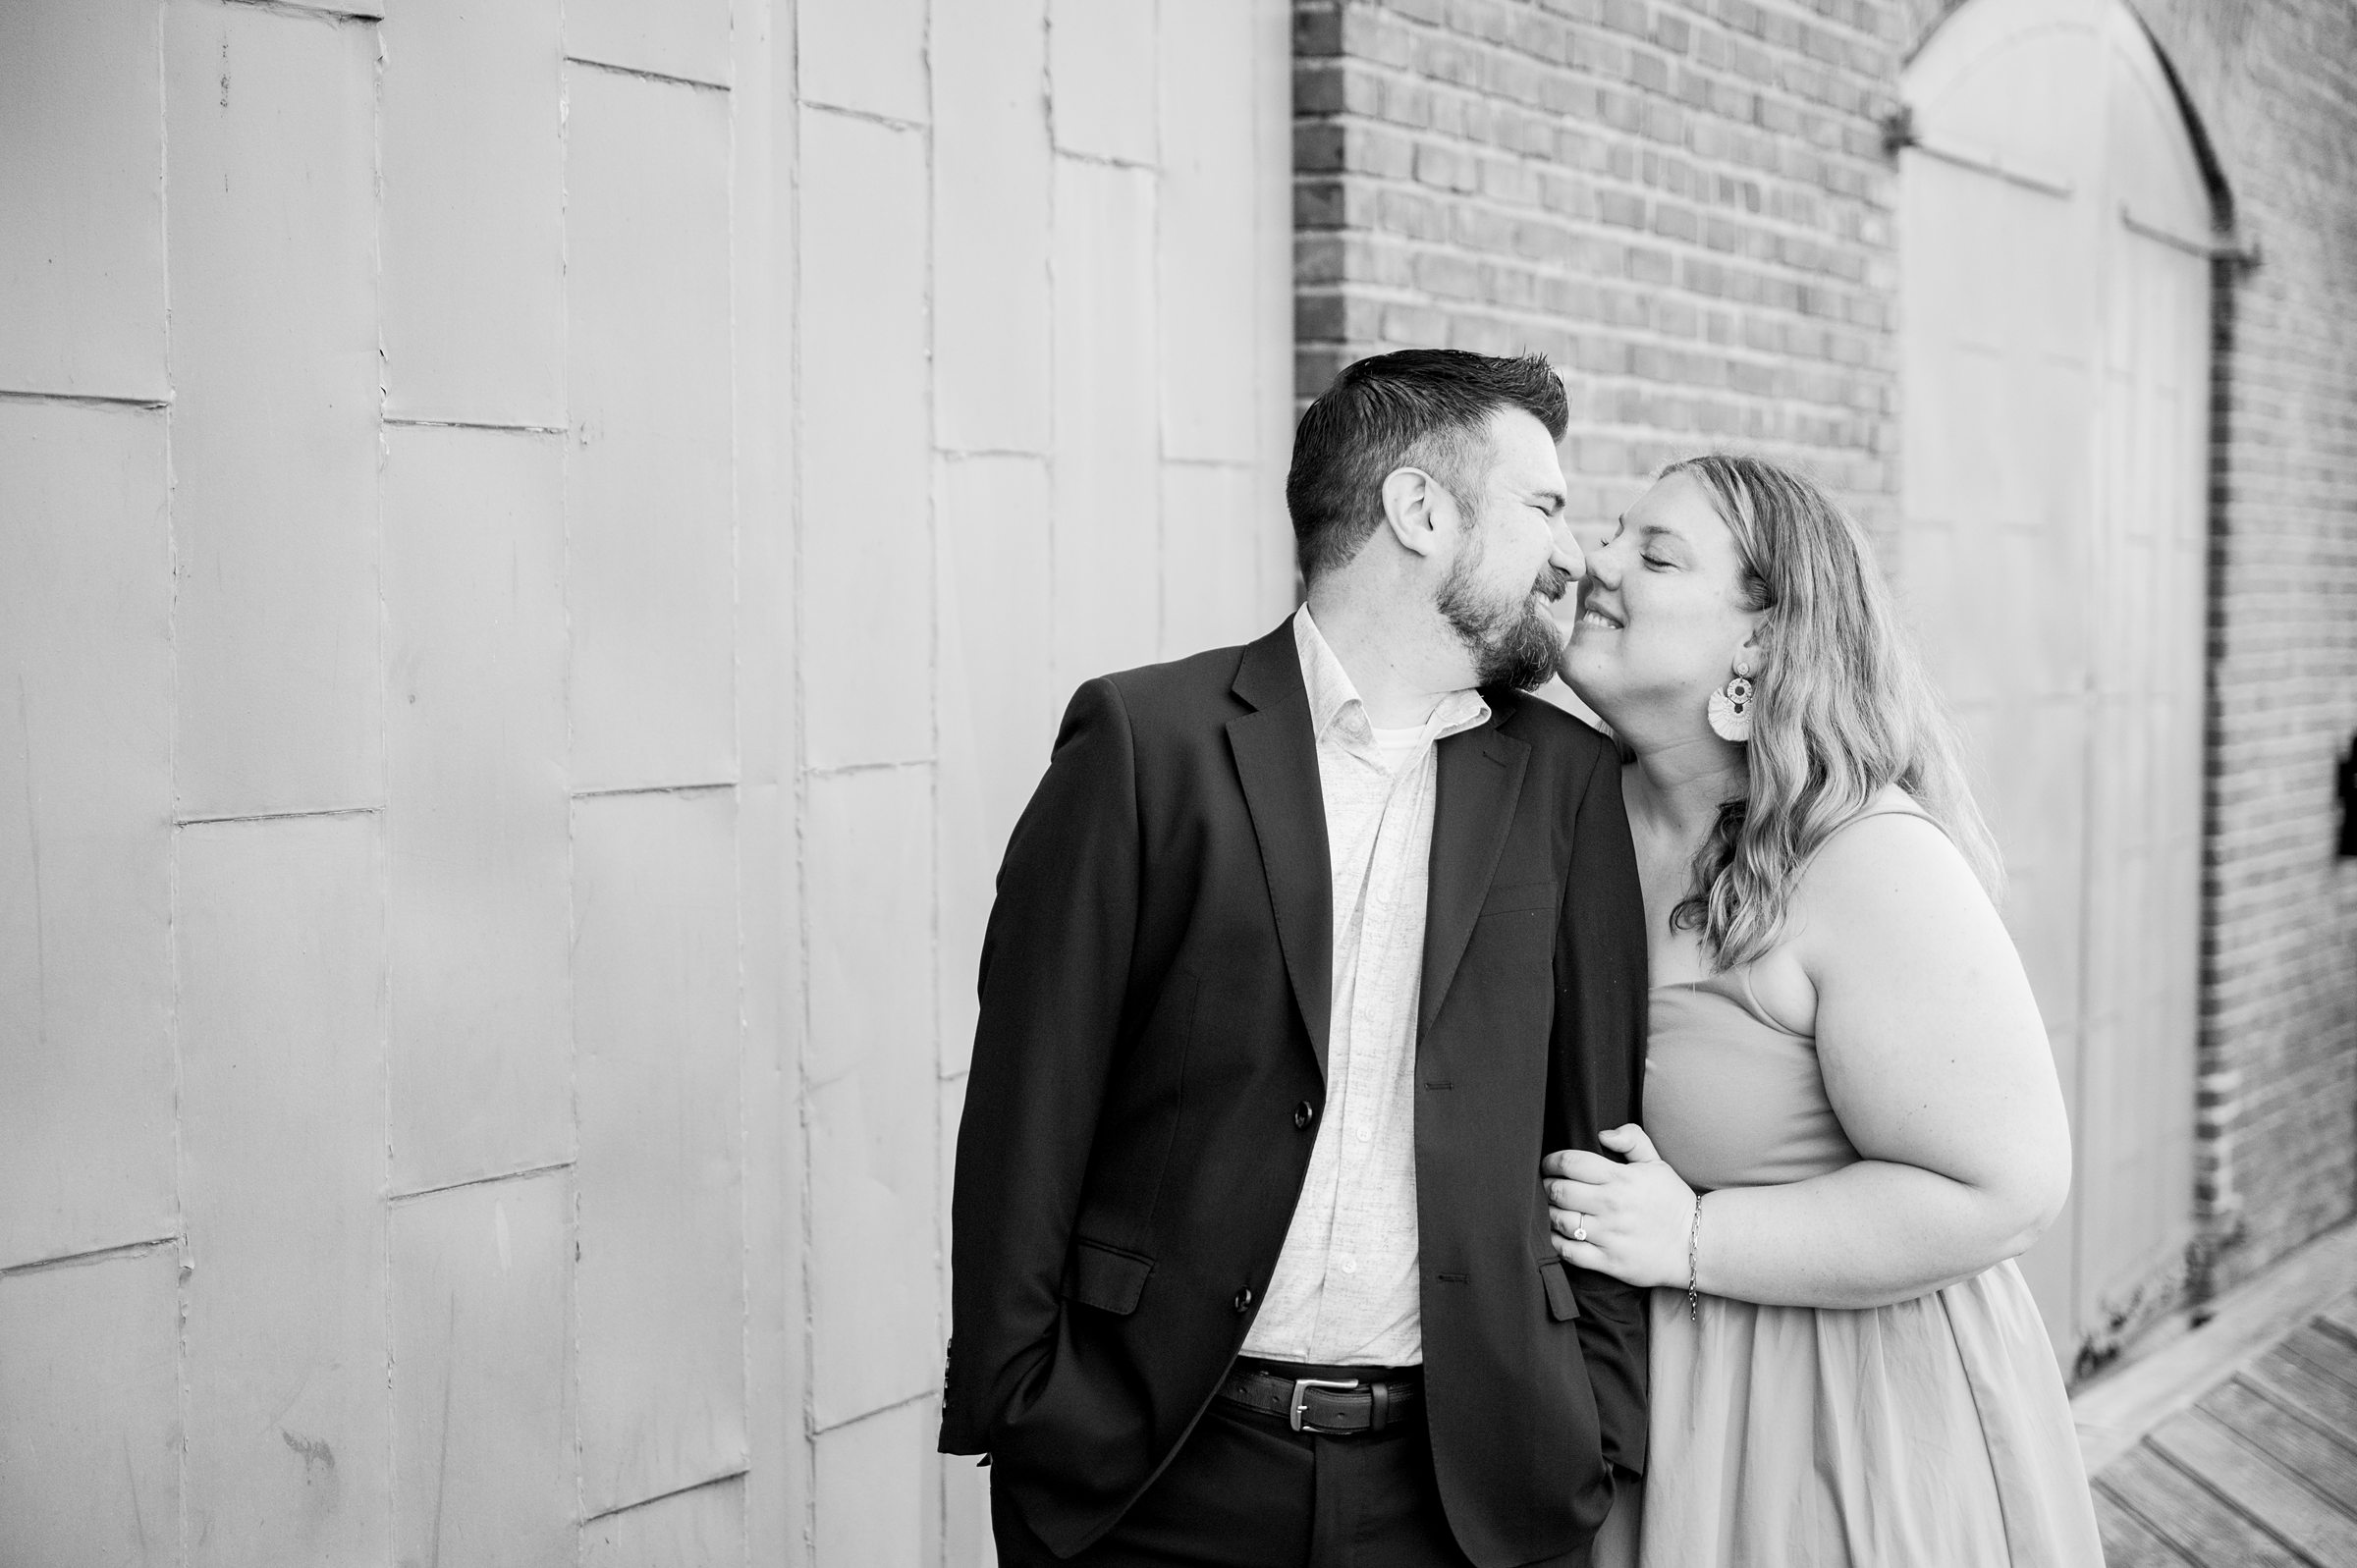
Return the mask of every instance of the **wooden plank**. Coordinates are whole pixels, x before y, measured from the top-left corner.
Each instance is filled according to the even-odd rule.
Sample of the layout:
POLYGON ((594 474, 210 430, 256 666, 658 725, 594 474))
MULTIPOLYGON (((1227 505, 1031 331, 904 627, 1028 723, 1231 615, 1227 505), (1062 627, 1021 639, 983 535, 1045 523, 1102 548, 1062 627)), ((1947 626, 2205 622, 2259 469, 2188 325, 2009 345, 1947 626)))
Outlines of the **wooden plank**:
POLYGON ((176 1563, 180 1489, 177 1245, 83 1264, 58 1266, 0 1276, 0 1564, 176 1563))
POLYGON ((795 789, 762 784, 740 790, 739 854, 745 1015, 744 1132, 747 1437, 751 1469, 743 1485, 746 1562, 782 1566, 800 1552, 809 1506, 806 1420, 808 1382, 806 1194, 808 1175, 799 1065, 804 1018, 799 879, 792 873, 797 817, 795 789))
POLYGON ((2112 1495, 2099 1483, 2092 1493, 2108 1568, 2205 1568, 2194 1563, 2112 1495))
POLYGON ((2357 1447, 2346 1445, 2239 1377, 2210 1393, 2198 1409, 2284 1467, 2347 1512, 2357 1513, 2357 1447))
POLYGON ((2298 1377, 2328 1385, 2333 1390, 2357 1394, 2357 1381, 2345 1377, 2345 1367, 2338 1373, 2313 1359, 2313 1349, 2304 1351, 2303 1342, 2296 1336, 2287 1336, 2276 1351, 2285 1358, 2298 1377))
POLYGON ((389 1538, 391 1414, 387 1384, 382 875, 376 817, 356 814, 187 827, 179 835, 178 960, 183 1079, 181 1125, 190 1273, 186 1288, 187 1516, 191 1568, 274 1568, 380 1560, 389 1538))
MULTIPOLYGON (((2268 1351, 2325 1305, 2344 1295, 2357 1272, 2357 1224, 2344 1226, 2313 1242, 2257 1278, 2216 1300, 2209 1323, 2161 1349, 2105 1375, 2075 1394, 2071 1404, 2090 1473, 2097 1472, 2158 1425, 2196 1403, 2205 1393, 2268 1351)), ((2357 1366, 2351 1366, 2351 1383, 2357 1387, 2357 1366)))
POLYGON ((824 1564, 910 1564, 938 1560, 925 1549, 938 1513, 939 1457, 932 1451, 939 1408, 933 1401, 920 1399, 816 1434, 815 1445, 814 1562, 824 1564))
POLYGON ((1155 302, 1157 181, 1154 171, 1060 157, 1056 170, 1053 527, 1054 687, 1065 693, 1096 675, 1143 664, 1159 656, 1159 609, 1140 588, 1157 578, 1160 540, 1158 351, 1155 302))
POLYGON ((2357 1563, 2357 1519, 2339 1510, 2318 1492, 2205 1413, 2197 1411, 2181 1415, 2154 1433, 2146 1441, 2222 1495, 2231 1498, 2238 1509, 2321 1563, 2357 1563))
POLYGON ((575 1560, 576 1460, 571 1355, 571 1194, 566 1172, 558 1171, 516 1180, 469 1184, 395 1205, 390 1222, 394 1492, 393 1561, 401 1564, 481 1563, 513 1568, 571 1568, 575 1560))
POLYGON ((796 368, 795 338, 798 108, 792 93, 795 57, 779 10, 747 5, 734 27, 732 215, 738 570, 737 705, 740 770, 737 841, 743 1019, 743 1208, 748 1472, 742 1483, 741 1553, 711 1560, 770 1567, 804 1558, 808 1510, 805 1160, 798 1062, 802 1032, 803 933, 797 874, 800 763, 798 524, 794 493, 796 368))
POLYGON ((625 794, 576 803, 576 1022, 579 1135, 577 1301, 581 1500, 592 1516, 739 1472, 745 1462, 744 1320, 739 972, 733 790, 625 794))
POLYGON ((567 717, 561 443, 554 437, 477 430, 398 427, 385 433, 385 630, 393 697, 388 710, 388 929, 391 947, 389 1103, 394 1190, 408 1192, 547 1164, 573 1155, 571 991, 571 812, 566 786, 567 717))
POLYGON ((164 415, 141 410, 0 403, 0 1268, 174 1235, 178 1228, 174 1166, 170 858, 172 769, 171 563, 164 415))
POLYGON ((731 0, 677 0, 661 5, 647 5, 629 0, 569 0, 565 7, 565 48, 569 56, 697 82, 725 85, 731 81, 731 0))
POLYGON ((2192 1477, 2168 1462, 2151 1444, 2139 1444, 2117 1458, 2101 1474, 2100 1485, 2195 1563, 2242 1568, 2314 1568, 2305 1560, 2192 1477))
MULTIPOLYGON (((728 95, 578 67, 567 72, 567 361, 574 441, 567 460, 568 588, 572 624, 573 784, 577 790, 701 784, 735 778, 735 571, 732 468, 728 95)), ((634 7, 650 17, 672 17, 675 7, 634 7)))
POLYGON ((1044 0, 962 0, 934 7, 930 52, 933 106, 933 332, 936 442, 946 450, 1048 453, 1050 445, 1050 238, 1051 154, 1045 109, 1037 86, 1045 71, 1044 0))
MULTIPOLYGON (((797 37, 797 83, 801 102, 839 107, 900 121, 921 124, 928 116, 927 56, 927 6, 924 0, 802 0, 793 9, 797 37)), ((981 3, 966 9, 996 14, 1000 7, 995 3, 981 3)), ((941 62, 945 56, 937 39, 930 58, 941 62)), ((1037 94, 1037 73, 1029 79, 1028 93, 1037 94)))
POLYGON ((2357 1351, 2345 1341, 2327 1332, 2312 1323, 2300 1326, 2284 1337, 2282 1345, 2318 1373, 2351 1388, 2357 1388, 2357 1351))
POLYGON ((163 136, 157 5, 118 3, 0 7, 0 145, 13 149, 0 171, 0 388, 154 399, 165 395, 165 265, 162 215, 163 136))
MULTIPOLYGON (((1131 165, 1149 165, 1157 161, 1156 7, 1153 0, 1052 0, 1048 19, 1051 113, 1057 148, 1131 165)), ((1060 229, 1072 213, 1060 203, 1057 218, 1060 229)))
POLYGON ((2357 1297, 2344 1296, 2327 1305, 2316 1317, 2328 1327, 2357 1344, 2357 1297))
POLYGON ((802 1054, 809 1146, 812 1421, 822 1431, 929 1393, 940 1381, 937 1079, 933 1053, 925 1047, 935 1019, 927 966, 905 967, 908 954, 924 952, 934 919, 930 770, 893 769, 813 778, 808 784, 805 826, 810 1031, 802 1054), (875 979, 901 965, 892 985, 875 979))
POLYGON ((2357 1448, 2357 1390, 2318 1372, 2287 1349, 2280 1346, 2244 1369, 2240 1376, 2267 1395, 2351 1446, 2357 1448))
POLYGON ((382 78, 383 270, 386 406, 389 415, 561 426, 565 423, 564 187, 561 9, 556 0, 515 0, 490 8, 460 0, 407 0, 383 26, 387 56, 382 78))
POLYGON ((922 135, 814 108, 802 114, 800 250, 801 555, 806 755, 812 769, 924 759, 933 750, 933 620, 932 461, 923 409, 927 393, 927 174, 922 135))
MULTIPOLYGON (((1160 141, 1158 307, 1161 321, 1162 455, 1166 460, 1210 460, 1251 464, 1257 454, 1260 410, 1254 396, 1261 325, 1255 309, 1261 256, 1254 221, 1261 197, 1254 108, 1257 68, 1255 0, 1196 0, 1182 7, 1161 7, 1158 17, 1160 141)), ((1250 563, 1216 548, 1205 553, 1239 582, 1233 590, 1248 602, 1256 598, 1257 574, 1250 563)), ((1219 521, 1248 529, 1263 514, 1247 501, 1219 521)))
POLYGON ((165 7, 171 309, 173 525, 178 570, 174 632, 179 693, 176 768, 183 819, 374 805, 381 800, 383 725, 376 565, 379 401, 375 31, 250 5, 165 7))
POLYGON ((1050 688, 1049 478, 1045 459, 990 455, 942 460, 939 525, 939 633, 941 637, 936 894, 939 902, 936 953, 940 1067, 945 1076, 965 1070, 977 1014, 975 991, 983 935, 1010 833, 1049 760, 1061 697, 1050 688))

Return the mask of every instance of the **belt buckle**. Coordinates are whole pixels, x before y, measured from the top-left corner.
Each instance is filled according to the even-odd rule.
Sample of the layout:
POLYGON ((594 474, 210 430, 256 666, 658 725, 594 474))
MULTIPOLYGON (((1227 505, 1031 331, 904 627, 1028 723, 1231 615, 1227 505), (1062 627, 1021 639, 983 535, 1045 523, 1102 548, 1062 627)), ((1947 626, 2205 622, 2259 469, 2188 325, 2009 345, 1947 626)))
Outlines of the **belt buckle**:
POLYGON ((1304 1425, 1307 1390, 1312 1388, 1354 1389, 1361 1386, 1359 1379, 1324 1379, 1303 1378, 1293 1379, 1289 1403, 1289 1428, 1294 1432, 1324 1433, 1328 1430, 1304 1425))

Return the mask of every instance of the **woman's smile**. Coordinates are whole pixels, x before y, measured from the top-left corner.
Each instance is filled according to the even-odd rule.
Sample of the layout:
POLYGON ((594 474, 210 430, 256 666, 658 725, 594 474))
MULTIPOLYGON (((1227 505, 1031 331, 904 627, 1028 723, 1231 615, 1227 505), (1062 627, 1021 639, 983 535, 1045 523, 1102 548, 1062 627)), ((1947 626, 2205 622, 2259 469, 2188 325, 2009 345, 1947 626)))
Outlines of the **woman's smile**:
POLYGON ((1592 603, 1582 604, 1575 626, 1614 630, 1624 629, 1625 623, 1617 615, 1592 603))

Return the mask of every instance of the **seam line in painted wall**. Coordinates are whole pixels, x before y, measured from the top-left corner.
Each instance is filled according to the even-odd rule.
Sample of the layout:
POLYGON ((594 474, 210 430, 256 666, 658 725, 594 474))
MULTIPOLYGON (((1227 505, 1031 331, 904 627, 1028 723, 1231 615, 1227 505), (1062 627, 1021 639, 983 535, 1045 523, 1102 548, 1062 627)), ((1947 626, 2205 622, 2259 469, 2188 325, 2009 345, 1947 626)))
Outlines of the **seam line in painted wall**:
POLYGON ((1055 157, 1074 162, 1122 170, 1159 173, 1162 166, 1157 162, 1123 157, 1069 148, 1059 144, 1052 149, 1055 157))
POLYGON ((932 128, 926 123, 868 109, 806 96, 799 100, 802 107, 879 126, 900 132, 927 133, 932 128))
POLYGON ((60 1269, 79 1267, 142 1256, 164 1247, 177 1245, 183 1238, 176 1234, 161 1236, 0 1267, 0 1279, 60 1269))
POLYGON ((924 1403, 938 1397, 936 1390, 929 1389, 904 1397, 825 1426, 813 1426, 812 1435, 841 1431, 913 1405, 924 1403))
POLYGON ((569 426, 419 417, 403 417, 387 416, 382 420, 386 426, 394 428, 418 428, 451 429, 551 435, 569 434, 569 426))
POLYGON ((936 765, 936 758, 927 757, 911 759, 845 764, 805 769, 806 776, 813 779, 837 779, 868 774, 930 768, 936 765))
POLYGON ((370 815, 380 813, 383 808, 377 805, 351 806, 210 816, 178 817, 174 819, 174 826, 181 827, 370 815))
POLYGON ((390 1193, 387 1202, 399 1204, 458 1190, 491 1184, 521 1180, 574 1167, 575 1162, 569 1159, 517 1169, 456 1180, 418 1189, 390 1193))
POLYGON ((685 784, 619 786, 575 790, 571 792, 571 798, 576 800, 651 794, 678 794, 734 789, 738 787, 738 781, 717 781, 685 784))
POLYGON ((103 407, 119 407, 147 410, 168 409, 172 401, 170 393, 149 397, 64 393, 20 389, 0 389, 0 402, 49 403, 103 407))
POLYGON ((563 57, 567 63, 656 82, 723 92, 730 91, 729 84, 621 65, 592 58, 568 54, 563 57))
POLYGON ((740 1465, 735 1469, 653 1495, 588 1515, 582 1522, 588 1524, 702 1489, 742 1479, 749 1475, 749 1465, 740 1465))
POLYGON ((344 10, 321 5, 288 3, 284 0, 221 0, 225 4, 233 4, 294 20, 342 24, 376 25, 384 20, 383 11, 364 12, 344 10))

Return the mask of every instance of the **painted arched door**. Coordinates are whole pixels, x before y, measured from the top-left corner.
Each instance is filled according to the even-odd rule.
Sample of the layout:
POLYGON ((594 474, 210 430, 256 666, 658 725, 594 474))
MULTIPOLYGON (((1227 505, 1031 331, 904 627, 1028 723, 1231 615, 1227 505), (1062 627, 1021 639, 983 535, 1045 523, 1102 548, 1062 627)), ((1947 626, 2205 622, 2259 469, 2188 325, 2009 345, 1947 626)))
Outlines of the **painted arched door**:
POLYGON ((2073 1117, 2077 1169, 2070 1209, 2023 1262, 2065 1368, 2135 1322, 2181 1279, 2192 1215, 2203 748, 2211 200, 2181 110, 2148 36, 2121 0, 1969 0, 1932 36, 1902 83, 1915 138, 1901 161, 1903 516, 1898 575, 1936 675, 1972 732, 1982 787, 2011 878, 2005 916, 2023 951, 2054 1044, 2073 1117))

